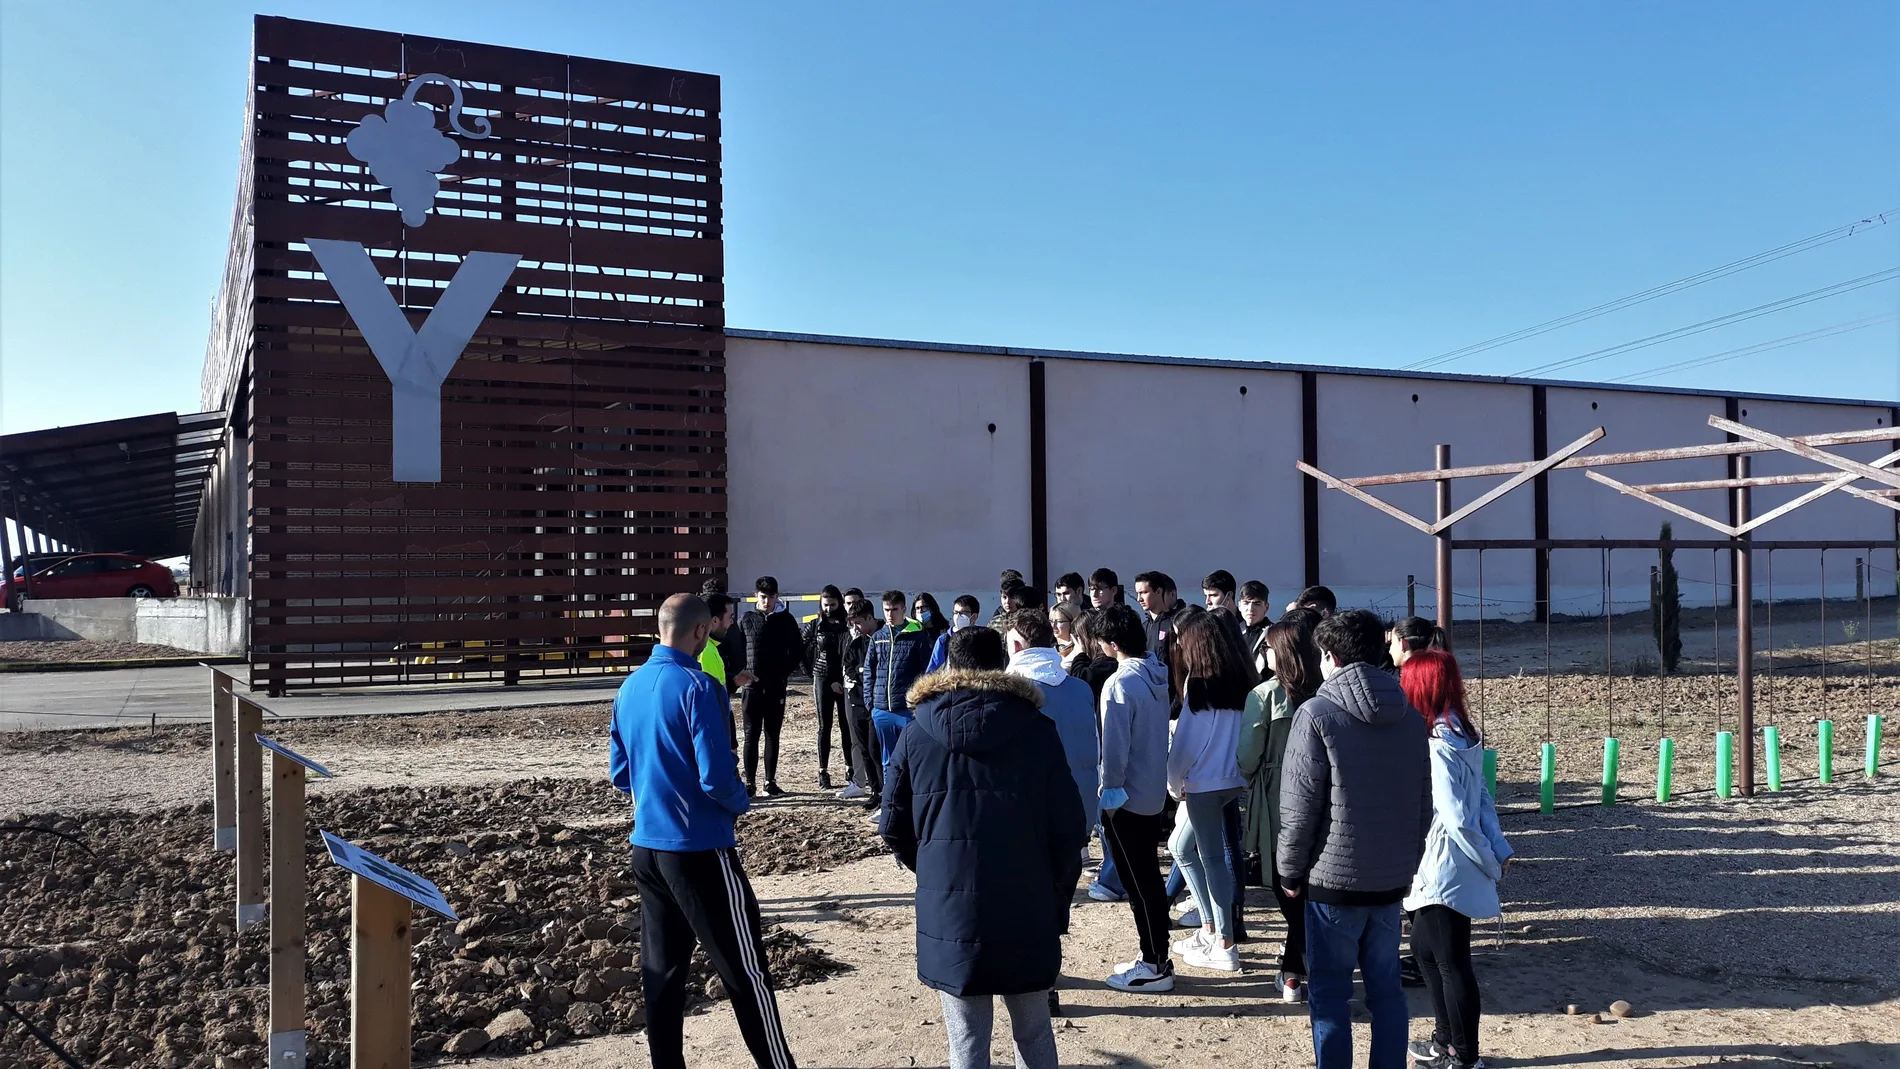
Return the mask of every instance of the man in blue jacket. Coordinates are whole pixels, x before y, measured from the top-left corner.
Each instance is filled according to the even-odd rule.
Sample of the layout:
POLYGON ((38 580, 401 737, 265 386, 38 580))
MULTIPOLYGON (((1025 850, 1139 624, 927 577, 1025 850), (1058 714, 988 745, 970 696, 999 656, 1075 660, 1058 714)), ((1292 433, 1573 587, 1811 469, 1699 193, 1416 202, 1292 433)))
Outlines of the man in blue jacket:
POLYGON ((651 1061, 655 1069, 684 1069, 683 1024, 691 959, 696 945, 703 944, 729 995, 745 1041, 759 1069, 795 1069, 766 969, 759 907, 735 853, 734 818, 750 806, 728 739, 726 688, 699 669, 697 659, 713 623, 708 605, 697 597, 680 593, 666 600, 658 614, 659 641, 645 664, 626 679, 615 698, 609 767, 614 787, 633 796, 632 865, 642 904, 641 967, 651 1061))
POLYGON ((902 731, 912 721, 907 695, 912 684, 925 673, 932 648, 931 642, 919 623, 905 617, 906 599, 903 591, 894 589, 885 591, 882 597, 885 625, 870 638, 861 679, 865 703, 872 709, 872 722, 887 783, 890 761, 902 731))

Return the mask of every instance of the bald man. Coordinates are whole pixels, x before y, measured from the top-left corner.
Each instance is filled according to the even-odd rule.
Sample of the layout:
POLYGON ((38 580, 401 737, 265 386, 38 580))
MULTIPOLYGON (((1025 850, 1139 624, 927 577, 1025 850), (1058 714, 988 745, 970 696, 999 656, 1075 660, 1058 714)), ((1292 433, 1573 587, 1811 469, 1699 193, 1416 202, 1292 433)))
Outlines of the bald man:
POLYGON ((700 670, 697 659, 714 624, 708 605, 698 597, 681 593, 666 600, 658 614, 659 641, 646 663, 626 678, 615 699, 610 749, 611 782, 633 799, 632 868, 640 892, 642 921, 641 964, 651 1062, 655 1069, 684 1069, 683 1024, 691 959, 696 945, 703 944, 726 988, 746 1043, 759 1069, 795 1069, 766 968, 759 909, 735 851, 734 819, 750 806, 728 739, 726 687, 700 670))

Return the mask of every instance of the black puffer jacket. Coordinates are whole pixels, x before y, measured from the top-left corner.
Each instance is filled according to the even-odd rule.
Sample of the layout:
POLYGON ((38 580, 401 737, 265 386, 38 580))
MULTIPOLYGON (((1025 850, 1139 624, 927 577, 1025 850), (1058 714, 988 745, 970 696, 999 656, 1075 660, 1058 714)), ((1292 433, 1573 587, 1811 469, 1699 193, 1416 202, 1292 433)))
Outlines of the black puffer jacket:
POLYGON ((1398 680, 1370 665, 1359 662, 1340 670, 1300 707, 1291 727, 1281 766, 1280 829, 1276 850, 1277 870, 1286 887, 1306 886, 1314 901, 1339 905, 1382 905, 1402 900, 1417 870, 1432 817, 1427 728, 1420 714, 1410 707, 1398 680))
POLYGON ((746 645, 746 664, 760 681, 775 684, 782 683, 800 668, 803 655, 799 626, 794 617, 782 608, 768 615, 755 609, 747 611, 738 622, 738 628, 746 645))
POLYGON ((1081 800, 1054 723, 1040 713, 1041 691, 1031 680, 1002 673, 946 669, 918 680, 908 695, 917 717, 900 738, 885 787, 883 836, 902 863, 917 874, 916 911, 918 977, 926 985, 956 996, 1017 995, 1052 988, 1060 973, 1061 947, 1087 834, 1081 800))
POLYGON ((803 666, 806 674, 816 681, 840 681, 843 675, 845 650, 849 642, 850 630, 844 611, 840 610, 833 613, 814 616, 806 621, 803 632, 803 666))

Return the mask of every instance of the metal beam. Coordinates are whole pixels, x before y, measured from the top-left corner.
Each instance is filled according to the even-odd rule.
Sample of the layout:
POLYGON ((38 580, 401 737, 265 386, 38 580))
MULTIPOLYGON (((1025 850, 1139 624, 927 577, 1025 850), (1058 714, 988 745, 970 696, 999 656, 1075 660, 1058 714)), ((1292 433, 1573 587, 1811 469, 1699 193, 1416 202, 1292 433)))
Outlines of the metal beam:
POLYGON ((1298 470, 1332 488, 1339 490, 1408 525, 1428 535, 1434 534, 1433 525, 1411 515, 1403 510, 1359 489, 1345 481, 1332 476, 1301 460, 1295 464, 1298 470))
MULTIPOLYGON (((1738 526, 1739 533, 1745 533, 1830 493, 1847 487, 1860 477, 1852 473, 1833 477, 1826 484, 1799 496, 1764 514, 1738 526)), ((1873 466, 1884 468, 1900 460, 1900 451, 1895 451, 1876 460, 1873 466)), ((1745 484, 1737 489, 1747 489, 1745 484)))
POLYGON ((1473 514, 1494 501, 1546 471, 1554 467, 1604 436, 1604 428, 1600 426, 1545 458, 1533 462, 1521 472, 1456 511, 1433 524, 1431 533, 1436 534, 1473 514))
MULTIPOLYGON (((1734 421, 1711 415, 1709 419, 1710 426, 1771 447, 1889 486, 1900 488, 1900 476, 1868 464, 1835 455, 1805 442, 1772 434, 1734 421)), ((1883 439, 1890 437, 1893 432, 1890 427, 1883 433, 1883 439)))
POLYGON ((1696 523, 1720 532, 1733 538, 1741 533, 1736 527, 1711 519, 1683 506, 1678 505, 1663 498, 1618 481, 1593 470, 1588 470, 1584 472, 1588 478, 1608 486, 1624 494, 1637 498, 1696 523))

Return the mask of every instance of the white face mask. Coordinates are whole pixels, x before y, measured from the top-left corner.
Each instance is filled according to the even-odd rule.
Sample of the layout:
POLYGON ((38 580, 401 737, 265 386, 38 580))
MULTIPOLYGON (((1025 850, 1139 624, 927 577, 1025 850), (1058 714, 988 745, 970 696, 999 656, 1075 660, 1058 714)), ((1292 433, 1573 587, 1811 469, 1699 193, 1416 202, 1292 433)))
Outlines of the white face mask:
POLYGON ((972 626, 974 622, 973 618, 970 614, 964 613, 955 613, 953 619, 953 626, 955 630, 960 630, 972 626))
POLYGON ((1321 675, 1323 680, 1330 680, 1341 670, 1330 653, 1322 652, 1320 660, 1321 675))

